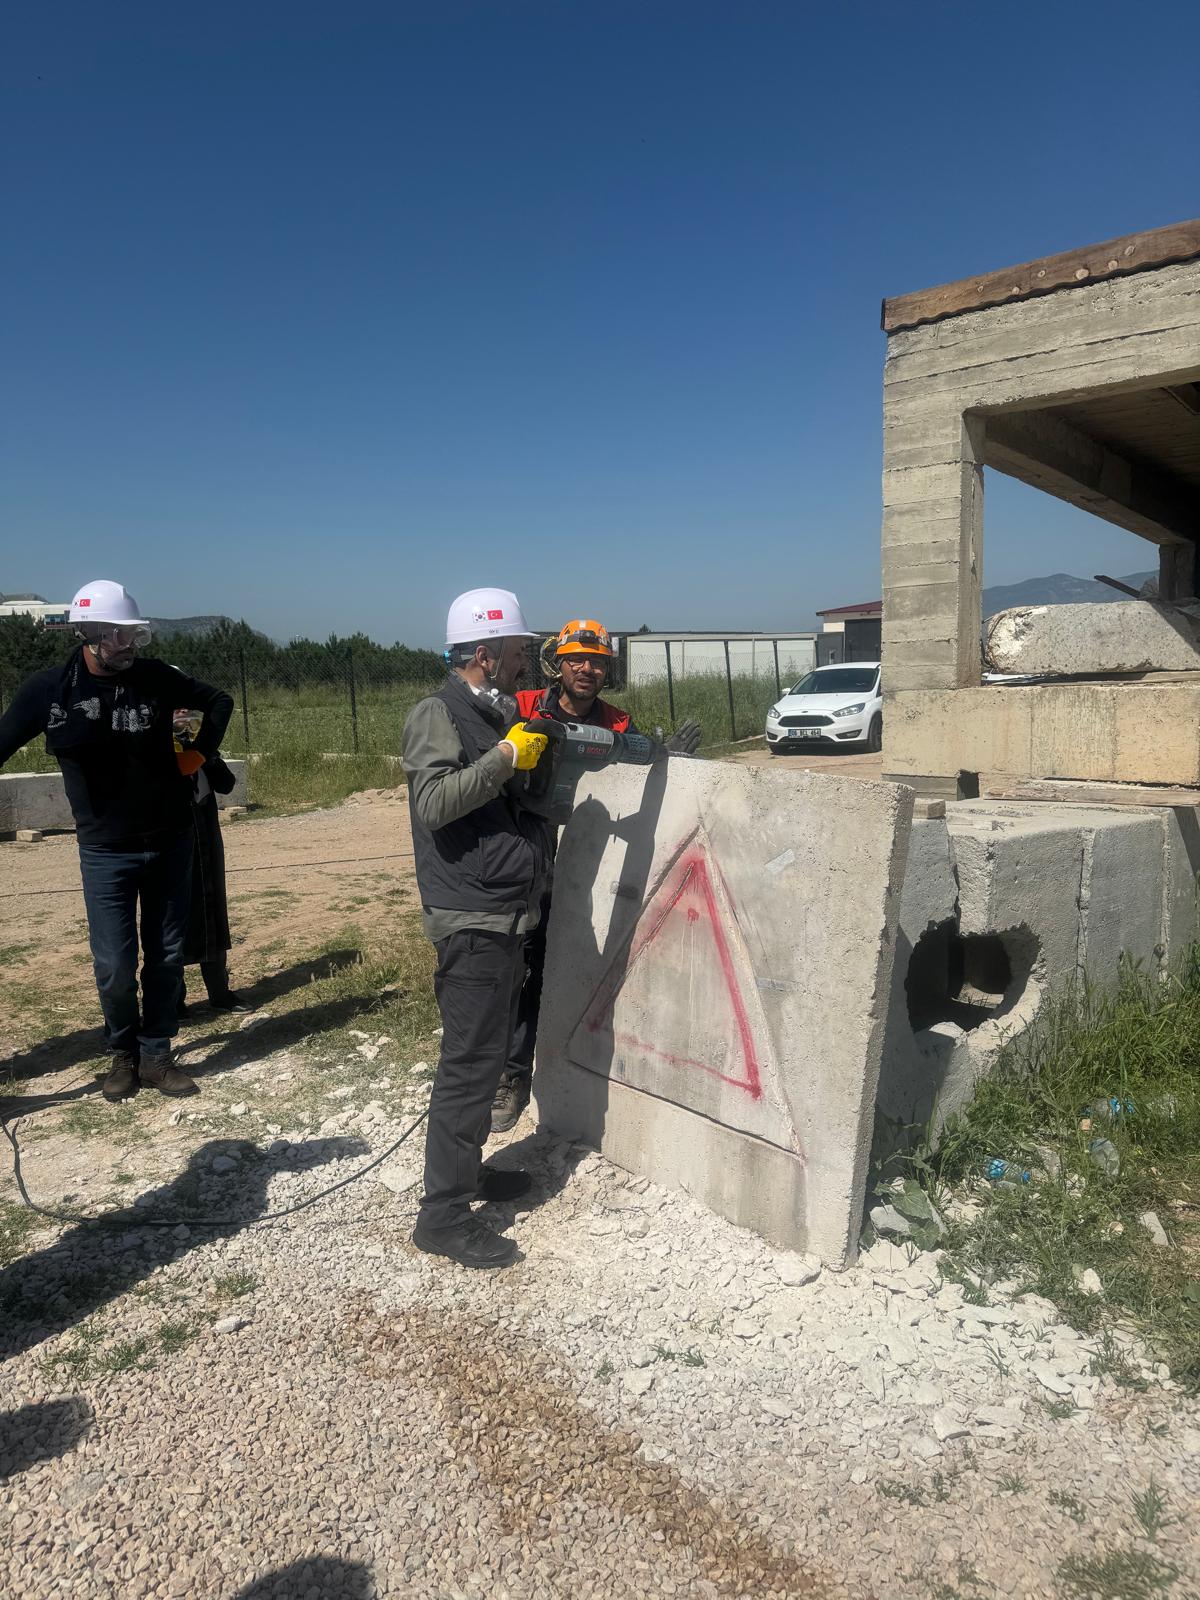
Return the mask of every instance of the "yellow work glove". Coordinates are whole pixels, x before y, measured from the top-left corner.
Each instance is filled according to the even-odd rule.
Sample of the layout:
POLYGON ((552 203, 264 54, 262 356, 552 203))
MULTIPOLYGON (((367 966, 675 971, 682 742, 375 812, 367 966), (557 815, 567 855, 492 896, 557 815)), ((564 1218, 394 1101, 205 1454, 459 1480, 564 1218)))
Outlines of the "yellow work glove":
POLYGON ((546 735, 529 731, 523 723, 518 723, 511 728, 501 743, 509 745, 514 754, 514 769, 528 771, 534 768, 547 747, 548 739, 546 735))

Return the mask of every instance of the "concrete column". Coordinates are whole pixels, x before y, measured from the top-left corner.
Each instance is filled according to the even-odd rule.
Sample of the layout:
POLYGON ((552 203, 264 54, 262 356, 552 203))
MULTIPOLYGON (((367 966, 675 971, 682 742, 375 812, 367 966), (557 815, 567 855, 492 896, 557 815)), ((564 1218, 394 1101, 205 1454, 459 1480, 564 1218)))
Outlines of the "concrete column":
POLYGON ((982 474, 982 420, 965 418, 952 400, 933 409, 905 400, 889 402, 885 385, 885 442, 883 488, 883 651, 889 692, 977 686, 980 680, 983 483, 982 474))

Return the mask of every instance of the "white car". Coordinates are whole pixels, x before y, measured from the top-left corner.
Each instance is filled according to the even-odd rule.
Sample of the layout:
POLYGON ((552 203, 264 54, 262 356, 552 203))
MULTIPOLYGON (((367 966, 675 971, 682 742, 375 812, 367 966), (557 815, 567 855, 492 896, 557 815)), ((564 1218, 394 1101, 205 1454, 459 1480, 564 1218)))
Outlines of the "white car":
POLYGON ((815 745, 847 745, 878 752, 882 746, 882 703, 880 663, 874 662, 831 665, 813 670, 786 692, 767 713, 765 733, 768 750, 775 754, 815 745))

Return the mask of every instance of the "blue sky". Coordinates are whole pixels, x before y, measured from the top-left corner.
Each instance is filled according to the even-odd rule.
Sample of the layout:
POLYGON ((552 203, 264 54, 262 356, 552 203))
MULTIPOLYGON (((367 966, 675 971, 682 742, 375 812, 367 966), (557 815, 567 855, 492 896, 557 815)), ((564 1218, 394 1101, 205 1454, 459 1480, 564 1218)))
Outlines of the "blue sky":
MULTIPOLYGON (((739 0, 478 0, 105 6, 53 0, 8 12, 0 76, 0 148, 4 149, 6 322, 0 589, 62 596, 93 575, 120 577, 152 614, 230 612, 279 637, 361 629, 389 642, 439 643, 448 599, 477 582, 514 586, 539 624, 591 613, 615 626, 795 628, 817 609, 879 595, 880 298, 1200 213, 1196 140, 1200 30, 1195 4, 1055 4, 1013 13, 948 4, 812 6, 739 0)), ((1125 572, 1154 564, 1151 547, 1030 491, 989 478, 986 578, 996 583, 1057 570, 1125 572)))

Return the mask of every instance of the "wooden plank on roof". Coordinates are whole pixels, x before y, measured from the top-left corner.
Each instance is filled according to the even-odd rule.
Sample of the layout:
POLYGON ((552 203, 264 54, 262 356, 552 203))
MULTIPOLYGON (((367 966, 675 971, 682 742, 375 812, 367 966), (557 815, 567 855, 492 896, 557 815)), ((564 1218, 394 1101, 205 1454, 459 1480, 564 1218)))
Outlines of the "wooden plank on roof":
POLYGON ((1119 238, 978 276, 883 301, 881 326, 888 334, 972 310, 986 308, 1200 257, 1200 218, 1119 238))

